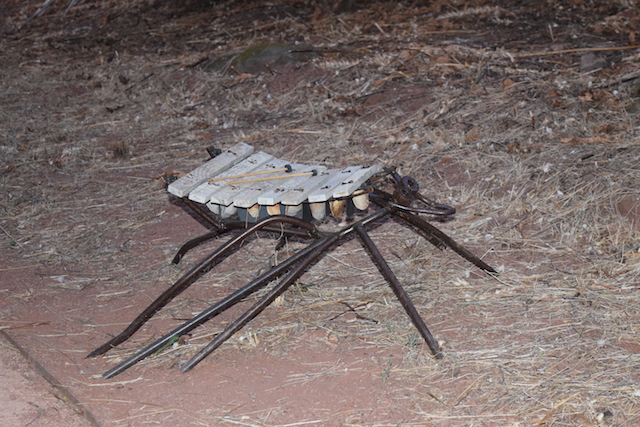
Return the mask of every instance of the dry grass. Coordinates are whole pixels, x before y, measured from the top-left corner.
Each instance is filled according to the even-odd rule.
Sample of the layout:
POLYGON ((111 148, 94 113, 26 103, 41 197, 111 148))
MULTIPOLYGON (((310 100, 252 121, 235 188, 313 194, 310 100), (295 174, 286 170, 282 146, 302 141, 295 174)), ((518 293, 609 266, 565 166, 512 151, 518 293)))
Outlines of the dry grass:
MULTIPOLYGON (((385 223, 371 233, 446 352, 445 360, 434 362, 357 240, 348 242, 328 255, 304 276, 276 312, 258 320, 231 344, 281 351, 306 345, 308 333, 318 331, 329 348, 337 341, 404 349, 402 359, 392 358, 378 369, 400 403, 409 400, 416 419, 436 425, 635 425, 640 417, 640 357, 638 292, 640 269, 640 140, 635 69, 640 66, 638 49, 606 51, 619 43, 605 32, 600 43, 611 66, 602 71, 580 73, 580 49, 598 47, 565 35, 582 31, 566 23, 552 36, 564 39, 565 51, 551 55, 546 34, 529 33, 536 43, 518 43, 514 33, 531 10, 502 7, 444 10, 388 1, 341 14, 291 1, 268 8, 249 2, 246 20, 231 1, 205 10, 155 22, 142 35, 153 49, 123 37, 122 50, 106 59, 73 51, 66 69, 60 69, 46 43, 61 46, 58 33, 37 34, 34 45, 45 61, 24 58, 20 66, 5 73, 11 79, 26 71, 25 84, 39 80, 41 94, 52 95, 65 79, 80 91, 74 101, 31 110, 24 120, 17 122, 8 108, 1 113, 0 214, 5 250, 18 253, 25 263, 59 267, 83 264, 82 277, 59 279, 71 286, 84 286, 82 280, 99 281, 106 293, 123 291, 128 283, 175 280, 193 261, 177 269, 165 265, 179 242, 161 240, 152 246, 127 237, 151 225, 174 221, 164 215, 167 196, 156 175, 172 168, 188 171, 207 159, 203 147, 212 143, 223 148, 242 140, 287 160, 334 166, 373 163, 396 166, 422 183, 426 195, 460 208, 455 221, 437 225, 502 271, 498 278, 478 277, 474 269, 451 253, 439 251, 394 222, 385 223), (287 65, 279 72, 240 76, 191 67, 205 56, 232 55, 260 42, 308 43, 323 51, 311 60, 287 65), (509 42, 497 46, 483 30, 500 33, 509 42), (145 260, 144 272, 130 268, 145 260), (467 41, 469 30, 481 41, 467 41), (194 34, 178 35, 189 27, 194 34)), ((142 363, 168 365, 193 353, 220 329, 199 329, 189 342, 142 363)), ((255 271, 270 263, 272 243, 257 239, 239 253, 255 271)), ((164 316, 169 319, 201 310, 209 301, 195 298, 175 303, 164 316)), ((113 4, 120 24, 145 7, 143 2, 113 4)), ((336 366, 310 366, 308 376, 285 378, 291 384, 333 374, 336 366)), ((11 106, 27 88, 4 89, 0 103, 11 106)), ((146 339, 136 339, 108 357, 114 363, 146 339)), ((200 286, 226 286, 233 279, 227 276, 200 286)), ((602 27, 607 14, 587 23, 591 31, 602 27)), ((82 6, 68 21, 72 28, 89 6, 82 6)), ((102 3, 86 2, 100 14, 102 3)))

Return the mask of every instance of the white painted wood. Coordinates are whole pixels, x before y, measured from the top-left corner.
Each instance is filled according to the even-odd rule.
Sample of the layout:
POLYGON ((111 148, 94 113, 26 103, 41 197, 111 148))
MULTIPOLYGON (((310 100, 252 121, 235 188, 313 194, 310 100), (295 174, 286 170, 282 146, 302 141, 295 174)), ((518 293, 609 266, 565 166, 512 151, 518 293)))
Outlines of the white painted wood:
POLYGON ((331 169, 327 170, 325 169, 316 176, 308 178, 307 180, 285 192, 280 202, 284 205, 295 206, 299 205, 306 201, 311 193, 321 186, 333 175, 341 171, 338 169, 331 169))
POLYGON ((333 195, 334 199, 348 197, 356 191, 359 187, 380 170, 380 166, 375 165, 368 167, 360 167, 360 169, 356 171, 348 178, 344 179, 342 183, 338 187, 334 189, 333 195))
POLYGON ((215 157, 186 175, 175 181, 168 186, 168 191, 172 194, 178 197, 184 197, 209 178, 227 170, 253 153, 254 147, 244 143, 239 143, 215 157))
MULTIPOLYGON (((270 206, 281 202, 290 189, 294 189, 304 184, 308 180, 315 177, 311 175, 304 175, 285 179, 285 180, 279 184, 275 184, 272 188, 259 195, 257 200, 258 204, 270 206)), ((318 175, 325 171, 326 167, 319 166, 291 165, 294 168, 289 175, 304 173, 309 173, 316 171, 318 175)))
POLYGON ((323 166, 314 166, 293 164, 291 172, 277 171, 290 163, 261 152, 253 153, 253 147, 240 142, 173 183, 169 187, 169 192, 179 197, 189 196, 194 202, 206 204, 213 213, 223 218, 235 215, 238 210, 250 209, 261 211, 260 215, 284 212, 300 216, 303 202, 310 203, 313 216, 318 219, 324 218, 327 207, 326 202, 333 202, 330 207, 334 215, 340 215, 344 207, 344 198, 354 197, 354 203, 358 209, 366 209, 368 202, 368 194, 354 194, 360 186, 380 170, 379 166, 366 167, 354 166, 343 169, 327 169, 323 166), (306 173, 317 170, 317 175, 291 176, 302 173, 306 173), (266 174, 255 174, 266 171, 271 172, 266 174))
POLYGON ((352 176, 362 169, 362 166, 351 166, 340 171, 332 176, 321 186, 308 195, 308 201, 311 203, 326 201, 334 197, 334 193, 337 188, 344 183, 350 181, 352 176))
MULTIPOLYGON (((255 172, 261 166, 274 159, 274 157, 263 152, 258 152, 246 158, 232 167, 217 175, 208 178, 221 178, 255 172)), ((206 181, 189 193, 189 199, 199 203, 206 203, 210 201, 213 195, 228 187, 228 180, 221 179, 217 179, 213 181, 206 181)), ((231 181, 236 180, 232 178, 231 181)), ((213 203, 222 204, 216 202, 213 203)))
MULTIPOLYGON (((241 208, 249 208, 258 203, 258 197, 265 192, 287 180, 289 178, 282 178, 278 179, 263 180, 229 186, 234 189, 227 191, 224 199, 219 197, 223 205, 227 202, 233 203, 234 206, 241 208)), ((259 168, 260 169, 268 170, 271 169, 280 169, 290 163, 284 160, 274 159, 259 168)), ((292 165, 292 174, 294 170, 299 170, 302 165, 292 165)), ((277 172, 275 176, 281 176, 286 175, 286 172, 277 172)))

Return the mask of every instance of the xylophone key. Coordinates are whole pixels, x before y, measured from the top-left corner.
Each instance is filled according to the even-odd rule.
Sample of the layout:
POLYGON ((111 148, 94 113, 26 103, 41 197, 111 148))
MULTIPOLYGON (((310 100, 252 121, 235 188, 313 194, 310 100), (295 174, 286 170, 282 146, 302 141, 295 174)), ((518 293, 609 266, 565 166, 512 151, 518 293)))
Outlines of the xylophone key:
POLYGON ((291 175, 297 175, 297 176, 289 178, 278 184, 273 186, 270 190, 266 191, 258 196, 258 203, 261 205, 273 205, 282 202, 285 204, 301 204, 306 198, 306 197, 298 201, 298 203, 288 203, 284 202, 290 190, 299 188, 307 181, 323 173, 326 169, 324 166, 318 166, 293 165, 291 175))
POLYGON ((293 165, 262 152, 252 153, 253 148, 246 144, 240 143, 188 174, 188 179, 180 179, 171 189, 173 194, 183 194, 187 188, 193 187, 186 195, 194 202, 206 204, 215 215, 225 218, 238 214, 241 220, 252 222, 265 216, 283 214, 304 218, 312 217, 318 220, 324 219, 328 213, 340 219, 347 210, 347 216, 352 216, 355 209, 365 210, 369 204, 368 193, 358 188, 380 170, 379 166, 366 167, 360 166, 352 166, 341 170, 335 169, 327 170, 324 166, 293 165))
POLYGON ((254 150, 253 146, 243 143, 239 143, 215 157, 186 175, 175 181, 168 186, 168 191, 172 194, 178 197, 184 197, 190 194, 193 190, 204 182, 209 178, 224 172, 252 154, 254 150))
MULTIPOLYGON (((259 196, 280 183, 287 180, 287 178, 281 178, 277 179, 257 181, 253 182, 247 182, 229 186, 235 190, 228 192, 225 202, 232 202, 234 206, 241 208, 249 208, 256 204, 259 204, 259 196)), ((272 169, 279 169, 288 164, 285 160, 275 159, 264 165, 265 170, 272 169)), ((301 169, 299 168, 303 165, 292 165, 293 170, 301 169)), ((278 176, 284 176, 278 173, 278 176)))
POLYGON ((378 165, 368 167, 358 166, 349 177, 344 177, 342 183, 333 190, 333 197, 337 199, 351 196, 357 189, 371 177, 381 169, 378 165))
MULTIPOLYGON (((227 187, 227 180, 223 178, 251 172, 261 168, 266 163, 273 160, 274 157, 263 152, 259 152, 250 156, 229 169, 225 172, 217 175, 208 177, 206 181, 193 190, 189 195, 190 200, 200 203, 206 203, 210 201, 214 195, 227 187), (209 180, 214 177, 216 180, 209 180)), ((220 203, 212 202, 215 204, 222 204, 220 203)))
POLYGON ((317 175, 309 177, 307 180, 289 190, 282 195, 281 203, 288 206, 299 206, 308 200, 309 195, 315 191, 334 175, 340 172, 340 170, 336 169, 323 170, 323 167, 316 167, 319 171, 317 175))
MULTIPOLYGON (((246 203, 241 206, 236 203, 236 197, 241 193, 251 187, 252 183, 245 183, 230 185, 227 183, 217 191, 211 195, 210 203, 219 204, 219 205, 228 206, 232 204, 237 207, 242 207, 247 208, 252 206, 255 202, 246 204, 246 203)), ((288 163, 288 162, 271 157, 268 161, 259 165, 259 166, 252 170, 252 172, 256 172, 277 169, 288 163)))

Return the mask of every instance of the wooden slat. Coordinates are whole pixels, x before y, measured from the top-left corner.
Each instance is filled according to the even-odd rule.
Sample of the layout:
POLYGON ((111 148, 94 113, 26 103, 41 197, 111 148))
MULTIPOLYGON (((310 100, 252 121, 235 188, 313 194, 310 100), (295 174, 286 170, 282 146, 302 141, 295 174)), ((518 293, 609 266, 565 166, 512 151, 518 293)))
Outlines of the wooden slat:
MULTIPOLYGON (((343 193, 342 185, 351 185, 350 183, 356 181, 352 177, 358 178, 362 173, 363 166, 351 166, 340 171, 331 177, 320 187, 309 194, 308 199, 309 203, 322 202, 327 201, 334 197, 334 194, 339 187, 341 188, 340 192, 343 193)), ((355 187, 356 188, 363 182, 367 180, 366 179, 355 187)))
POLYGON ((175 181, 168 186, 168 191, 172 194, 178 197, 183 197, 189 194, 193 190, 209 178, 223 172, 250 155, 254 150, 253 146, 243 143, 238 143, 233 147, 225 151, 194 170, 188 174, 175 181))
MULTIPOLYGON (((244 208, 249 208, 258 203, 258 197, 262 194, 266 192, 287 180, 289 178, 281 178, 279 179, 267 180, 240 184, 231 186, 232 187, 236 187, 237 191, 229 195, 225 201, 231 201, 235 207, 244 208)), ((286 160, 274 159, 263 166, 265 170, 272 169, 279 169, 289 164, 286 160)), ((296 173, 295 171, 300 169, 304 165, 292 165, 292 173, 296 173)), ((278 177, 283 174, 278 173, 278 177)))
MULTIPOLYGON (((246 158, 224 172, 209 178, 219 178, 239 175, 240 174, 250 173, 255 171, 268 162, 274 159, 274 157, 263 152, 258 152, 246 158)), ((221 179, 217 179, 214 181, 206 181, 189 193, 189 199, 199 203, 207 203, 211 199, 212 195, 224 189, 229 181, 221 179)))
MULTIPOLYGON (((235 197, 240 193, 256 183, 242 183, 244 184, 226 185, 218 191, 211 195, 210 203, 218 204, 224 206, 228 206, 234 203, 235 197)), ((285 161, 277 159, 272 157, 269 161, 263 163, 258 167, 252 170, 252 172, 256 172, 274 169, 278 169, 289 163, 285 161)))
POLYGON ((335 199, 351 196, 359 187, 380 170, 380 166, 375 165, 368 167, 362 167, 342 182, 339 186, 334 189, 333 196, 335 199))
POLYGON ((308 195, 310 194, 327 181, 333 175, 341 171, 338 169, 329 169, 321 172, 316 176, 310 178, 304 182, 286 192, 281 199, 281 203, 285 205, 294 206, 299 205, 308 199, 308 195))
MULTIPOLYGON (((247 144, 239 143, 170 185, 168 191, 179 197, 187 197, 195 202, 205 204, 217 215, 224 217, 249 211, 259 209, 260 215, 289 212, 300 214, 302 203, 309 202, 313 208, 314 217, 323 217, 326 211, 326 202, 333 203, 332 209, 337 212, 345 198, 353 196, 360 186, 380 170, 379 166, 366 167, 354 166, 341 170, 335 169, 328 170, 324 167, 295 164, 291 165, 286 161, 277 159, 263 152, 253 153, 253 147, 247 144), (317 176, 303 175, 314 170, 317 172, 317 176), (288 172, 280 170, 286 166, 292 168, 288 172)), ((366 208, 366 200, 359 204, 359 209, 366 208)))
MULTIPOLYGON (((297 188, 302 185, 307 181, 315 177, 311 175, 304 175, 286 179, 282 183, 275 186, 270 190, 258 196, 257 204, 271 206, 281 202, 289 190, 297 188)), ((322 166, 314 166, 294 165, 297 166, 301 166, 296 170, 294 169, 290 174, 311 173, 314 171, 318 174, 317 176, 326 170, 326 168, 322 166)))

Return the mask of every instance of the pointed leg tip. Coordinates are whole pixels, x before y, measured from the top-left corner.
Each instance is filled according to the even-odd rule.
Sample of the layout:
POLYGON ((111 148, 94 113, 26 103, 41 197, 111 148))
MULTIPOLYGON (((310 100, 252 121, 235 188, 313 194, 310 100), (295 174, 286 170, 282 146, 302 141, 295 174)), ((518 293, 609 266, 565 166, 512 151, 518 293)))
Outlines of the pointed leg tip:
POLYGON ((105 353, 106 352, 101 349, 103 348, 99 348, 95 349, 86 356, 86 358, 92 358, 96 357, 105 353))
POLYGON ((180 371, 183 373, 185 373, 191 370, 196 365, 190 361, 189 362, 185 362, 185 364, 180 367, 180 371))
POLYGON ((99 356, 104 354, 116 346, 117 344, 113 345, 111 340, 110 341, 95 349, 86 356, 86 358, 91 358, 99 356))

